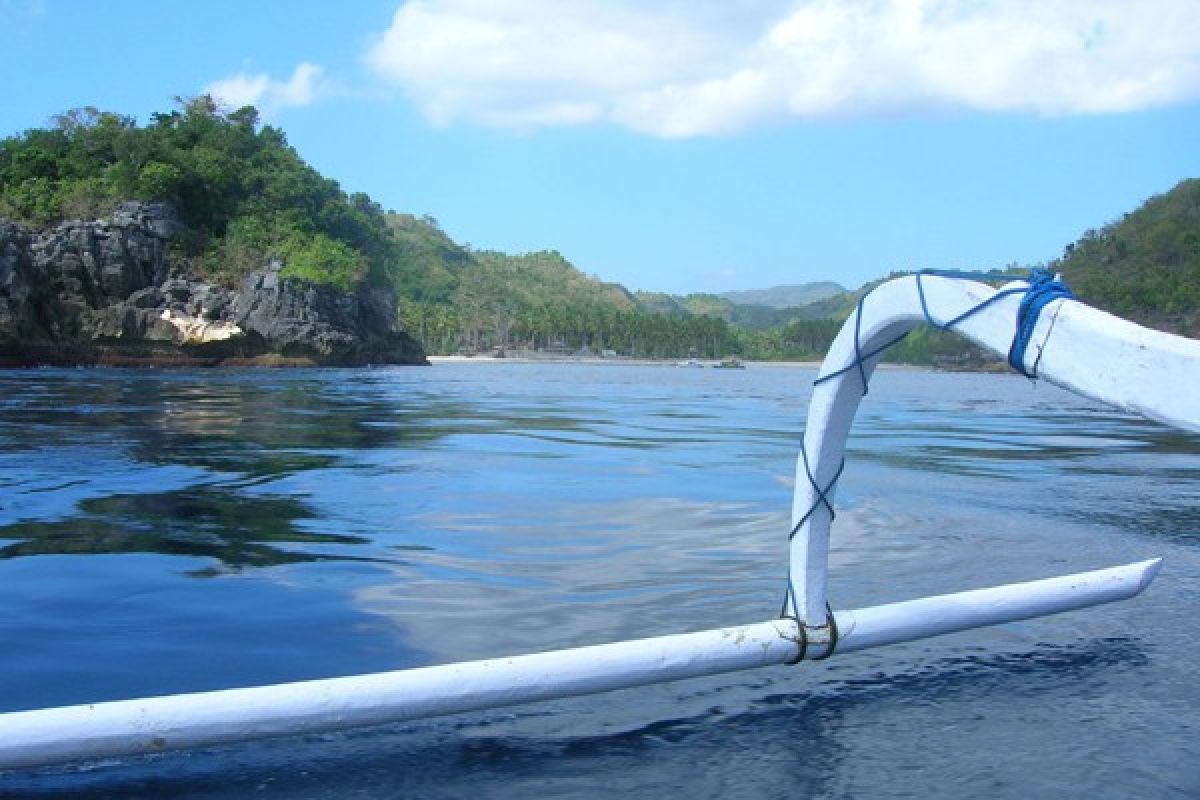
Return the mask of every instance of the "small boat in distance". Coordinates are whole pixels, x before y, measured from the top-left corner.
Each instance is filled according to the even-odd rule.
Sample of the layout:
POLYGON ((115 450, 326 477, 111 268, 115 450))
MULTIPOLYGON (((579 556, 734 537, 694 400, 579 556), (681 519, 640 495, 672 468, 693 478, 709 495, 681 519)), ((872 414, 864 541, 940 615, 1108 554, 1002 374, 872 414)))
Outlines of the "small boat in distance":
POLYGON ((713 366, 714 368, 723 369, 745 369, 744 363, 736 357, 730 357, 723 359, 713 366))
POLYGON ((695 358, 686 359, 688 360, 676 362, 675 366, 686 368, 703 368, 705 365, 695 358))

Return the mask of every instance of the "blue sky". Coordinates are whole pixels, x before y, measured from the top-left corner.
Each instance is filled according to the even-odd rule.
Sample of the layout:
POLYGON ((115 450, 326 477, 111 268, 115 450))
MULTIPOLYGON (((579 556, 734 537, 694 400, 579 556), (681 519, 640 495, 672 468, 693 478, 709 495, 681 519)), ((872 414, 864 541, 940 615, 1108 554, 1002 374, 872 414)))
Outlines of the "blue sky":
POLYGON ((633 288, 687 293, 832 279, 851 287, 895 269, 927 267, 976 269, 1051 260, 1086 229, 1104 224, 1200 170, 1200 9, 1198 0, 1046 0, 942 0, 741 0, 665 2, 546 0, 358 0, 340 4, 275 0, 187 3, 68 0, 0 0, 0 136, 43 125, 58 111, 87 104, 145 119, 180 96, 212 91, 233 105, 254 101, 309 162, 350 191, 365 191, 387 208, 434 216, 457 241, 513 252, 555 248, 586 272, 633 288))

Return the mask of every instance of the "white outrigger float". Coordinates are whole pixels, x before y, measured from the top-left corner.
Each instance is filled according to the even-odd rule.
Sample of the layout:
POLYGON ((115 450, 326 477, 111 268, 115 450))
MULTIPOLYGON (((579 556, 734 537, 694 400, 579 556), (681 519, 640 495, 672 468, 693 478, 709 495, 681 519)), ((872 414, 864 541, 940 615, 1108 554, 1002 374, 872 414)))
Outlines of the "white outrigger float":
POLYGON ((849 429, 872 372, 886 347, 925 320, 953 329, 994 352, 1006 353, 1017 369, 1078 393, 1183 428, 1200 431, 1200 342, 1149 330, 1078 303, 1040 278, 999 288, 954 277, 918 274, 884 283, 863 299, 832 345, 811 398, 793 505, 787 599, 782 617, 742 626, 549 652, 357 676, 0 714, 0 770, 160 752, 274 736, 327 731, 514 705, 772 665, 793 664, 885 645, 1128 599, 1147 587, 1161 566, 1157 559, 1085 573, 850 610, 830 610, 826 600, 826 577, 833 496, 849 429))

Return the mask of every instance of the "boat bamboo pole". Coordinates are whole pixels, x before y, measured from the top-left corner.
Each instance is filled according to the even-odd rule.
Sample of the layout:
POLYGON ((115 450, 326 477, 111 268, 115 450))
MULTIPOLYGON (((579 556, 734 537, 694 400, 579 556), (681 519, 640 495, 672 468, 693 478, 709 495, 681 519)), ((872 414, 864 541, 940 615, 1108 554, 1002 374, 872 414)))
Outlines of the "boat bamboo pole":
MULTIPOLYGON (((799 624, 789 617, 748 625, 532 654, 356 676, 7 713, 0 715, 0 770, 38 767, 82 760, 123 757, 286 735, 322 732, 482 710, 795 662, 820 654, 806 649, 799 624)), ((1126 599, 1145 589, 1158 569, 1159 561, 1148 561, 1076 575, 925 598, 870 608, 835 612, 839 652, 847 652, 1126 599)))

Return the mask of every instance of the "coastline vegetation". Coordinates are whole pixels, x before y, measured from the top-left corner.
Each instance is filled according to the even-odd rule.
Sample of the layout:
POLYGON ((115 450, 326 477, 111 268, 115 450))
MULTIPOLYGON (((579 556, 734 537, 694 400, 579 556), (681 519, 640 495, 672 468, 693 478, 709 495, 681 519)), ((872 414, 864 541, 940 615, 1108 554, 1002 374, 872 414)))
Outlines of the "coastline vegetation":
MULTIPOLYGON (((231 287, 272 259, 283 263, 281 277, 351 291, 364 287, 385 287, 394 294, 400 326, 421 340, 430 354, 503 352, 514 348, 566 353, 606 351, 647 358, 738 356, 745 359, 807 360, 821 357, 860 297, 879 281, 794 307, 741 303, 709 293, 678 296, 631 290, 584 274, 555 250, 512 255, 455 243, 432 217, 386 211, 364 193, 349 193, 305 163, 278 128, 261 123, 254 107, 224 111, 208 96, 178 100, 176 110, 154 114, 145 126, 126 116, 85 107, 56 116, 50 126, 0 140, 0 216, 35 226, 50 226, 64 219, 101 217, 127 199, 171 203, 184 229, 172 244, 174 261, 197 278, 231 287)), ((1049 267, 1061 270, 1082 299, 1138 321, 1195 336, 1200 329, 1200 180, 1189 180, 1104 228, 1086 234, 1049 267)), ((926 327, 916 331, 889 352, 888 361, 975 366, 987 361, 981 352, 959 337, 926 327)))
POLYGON ((134 118, 89 107, 58 114, 50 126, 0 140, 0 216, 41 227, 66 219, 92 219, 107 214, 124 200, 162 201, 173 205, 185 230, 175 241, 176 255, 198 277, 233 287, 247 273, 277 257, 285 263, 283 276, 350 289, 361 283, 389 284, 395 252, 382 210, 362 193, 348 195, 302 160, 278 128, 260 124, 257 111, 250 106, 223 113, 209 96, 179 100, 177 110, 153 114, 149 123, 139 127, 134 118))
POLYGON ((1140 208, 1097 230, 1089 230, 1076 242, 1066 247, 1063 257, 1054 264, 1077 294, 1088 302, 1113 313, 1160 329, 1200 338, 1200 179, 1188 179, 1163 194, 1150 198, 1140 208))

